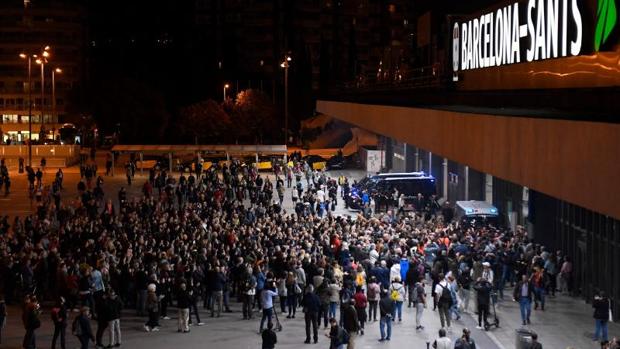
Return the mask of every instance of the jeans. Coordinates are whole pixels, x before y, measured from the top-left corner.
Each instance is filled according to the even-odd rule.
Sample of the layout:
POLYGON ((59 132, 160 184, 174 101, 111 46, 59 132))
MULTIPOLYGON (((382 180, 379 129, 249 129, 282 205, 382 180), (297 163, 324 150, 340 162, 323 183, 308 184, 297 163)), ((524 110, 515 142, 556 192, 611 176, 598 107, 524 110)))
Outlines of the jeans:
POLYGON ((449 309, 450 314, 451 316, 454 315, 454 316, 457 320, 460 319, 460 313, 458 309, 458 304, 457 306, 456 301, 449 309))
POLYGON ((392 330, 392 319, 390 315, 385 315, 387 316, 382 316, 380 319, 380 329, 381 339, 390 339, 392 330), (385 327, 387 327, 387 334, 386 336, 385 327))
POLYGON ((368 321, 372 321, 370 320, 376 321, 377 315, 377 309, 378 301, 369 301, 369 304, 368 321))
POLYGON ((329 303, 321 303, 321 307, 318 314, 319 324, 320 327, 320 321, 322 317, 324 322, 324 327, 326 328, 328 327, 328 323, 329 303))
POLYGON ((121 345, 121 338, 120 319, 114 319, 109 321, 108 327, 109 341, 109 345, 112 346, 117 344, 121 345))
POLYGON ((418 327, 422 326, 421 323, 422 317, 424 310, 424 305, 422 302, 418 302, 415 304, 416 312, 416 327, 418 327))
POLYGON ((392 315, 392 317, 395 321, 397 317, 398 314, 398 316, 399 321, 402 321, 402 313, 403 301, 397 301, 396 300, 395 305, 392 315))
POLYGON ((544 287, 534 287, 534 291, 536 296, 535 303, 537 307, 538 303, 539 301, 541 305, 541 307, 544 311, 545 303, 545 291, 544 287))
POLYGON ((146 302, 147 290, 138 290, 137 293, 137 302, 136 300, 137 306, 137 312, 138 316, 143 316, 145 315, 146 307, 146 302))
POLYGON ((217 314, 217 318, 218 316, 219 318, 222 311, 223 305, 223 291, 213 291, 212 297, 211 312, 211 317, 212 317, 216 314, 217 314))
POLYGON ((199 323, 201 322, 200 318, 197 304, 195 300, 190 303, 189 314, 189 324, 191 324, 192 323, 191 318, 192 310, 194 315, 195 313, 197 323, 199 323))
POLYGON ((286 313, 286 309, 287 301, 288 297, 286 296, 281 295, 279 296, 279 300, 281 311, 282 313, 286 313))
POLYGON ((531 300, 527 297, 521 297, 519 300, 520 309, 522 322, 524 322, 529 321, 531 312, 531 300))
POLYGON ((263 312, 260 324, 259 331, 261 334, 264 327, 265 320, 269 321, 267 322, 272 322, 273 312, 274 311, 273 307, 268 309, 263 309, 263 312))
POLYGON ((243 315, 244 318, 251 319, 252 317, 252 306, 254 302, 254 295, 243 294, 243 303, 242 307, 243 315))
POLYGON ((463 309, 466 314, 469 310, 469 303, 470 299, 471 291, 468 289, 461 288, 461 297, 463 304, 463 309))
POLYGON ((601 342, 606 341, 608 341, 608 324, 607 320, 602 320, 596 319, 595 322, 595 327, 594 340, 598 340, 600 338, 601 342))
MULTIPOLYGON (((58 338, 60 338, 60 347, 61 349, 65 349, 65 342, 66 326, 66 322, 62 322, 64 323, 55 324, 54 327, 54 333, 52 343, 52 349, 55 349, 58 338)), ((1 327, 1 323, 0 321, 0 325, 1 327)))
POLYGON ((329 310, 328 314, 329 318, 335 318, 336 316, 336 312, 338 303, 336 302, 330 302, 329 305, 329 310))

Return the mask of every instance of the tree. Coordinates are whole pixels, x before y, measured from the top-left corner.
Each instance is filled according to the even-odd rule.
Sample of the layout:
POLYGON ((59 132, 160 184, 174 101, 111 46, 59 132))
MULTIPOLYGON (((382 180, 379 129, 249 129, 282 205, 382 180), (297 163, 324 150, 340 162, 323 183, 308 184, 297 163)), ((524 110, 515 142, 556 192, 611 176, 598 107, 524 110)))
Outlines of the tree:
POLYGON ((275 109, 269 97, 261 91, 253 89, 248 89, 238 93, 234 107, 233 120, 238 138, 250 138, 246 140, 256 143, 262 143, 265 141, 272 141, 279 133, 280 129, 276 117, 275 109))
POLYGON ((225 111, 220 104, 211 99, 205 101, 199 102, 188 106, 180 110, 180 121, 178 125, 182 134, 187 137, 191 137, 191 140, 197 143, 205 144, 216 143, 222 140, 224 135, 232 128, 231 118, 225 111))

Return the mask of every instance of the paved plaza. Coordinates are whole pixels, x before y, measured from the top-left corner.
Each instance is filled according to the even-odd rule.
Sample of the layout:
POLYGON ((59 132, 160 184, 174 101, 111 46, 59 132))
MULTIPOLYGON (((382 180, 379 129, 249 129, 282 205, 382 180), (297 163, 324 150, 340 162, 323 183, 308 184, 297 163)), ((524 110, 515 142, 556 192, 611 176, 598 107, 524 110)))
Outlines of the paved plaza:
MULTIPOLYGON (((172 320, 161 320, 162 330, 156 333, 145 333, 142 326, 146 319, 136 317, 133 310, 125 310, 122 320, 123 347, 150 348, 259 348, 261 339, 256 333, 261 315, 256 311, 254 321, 242 320, 239 303, 232 302, 233 313, 225 313, 219 320, 208 317, 207 311, 202 309, 201 319, 207 324, 202 327, 193 327, 189 334, 176 333, 176 308, 171 311, 172 320)), ((554 298, 548 297, 546 311, 533 311, 531 329, 537 332, 545 348, 563 349, 568 347, 589 349, 600 348, 591 338, 594 328, 591 307, 581 299, 560 295, 554 298)), ((404 307, 403 322, 394 324, 392 341, 378 344, 379 333, 378 322, 367 323, 366 334, 356 339, 356 348, 424 348, 436 338, 440 324, 437 312, 432 311, 432 302, 423 317, 424 331, 415 331, 415 313, 412 309, 404 307)), ((455 321, 449 334, 454 339, 459 337, 464 326, 469 328, 480 349, 515 348, 515 329, 521 328, 518 304, 507 299, 498 304, 497 311, 502 327, 485 332, 476 329, 475 314, 464 314, 460 321, 455 321)), ((23 216, 32 212, 34 205, 28 197, 25 175, 12 173, 13 185, 11 194, 7 197, 0 197, 0 215, 18 215, 23 216)), ((305 337, 303 315, 300 310, 296 319, 288 319, 283 315, 279 316, 284 328, 278 335, 278 348, 302 348, 305 337)), ((21 310, 17 307, 9 307, 8 323, 3 330, 1 348, 20 348, 24 332, 21 322, 21 310)), ((128 187, 124 174, 117 169, 117 175, 104 177, 105 196, 116 201, 117 190, 122 186, 128 189, 128 196, 139 195, 146 176, 136 175, 133 186, 128 187)), ((50 347, 53 330, 48 307, 41 316, 43 326, 37 332, 38 348, 50 347)), ((77 195, 78 168, 65 169, 65 188, 62 201, 73 200, 77 195)), ((336 176, 343 174, 352 178, 359 178, 364 175, 361 171, 345 171, 330 174, 336 176)), ((334 214, 357 214, 344 208, 341 199, 334 214)), ((307 345, 313 347, 328 348, 329 340, 321 334, 318 345, 307 345)), ((288 189, 285 196, 284 209, 292 211, 291 195, 288 189)), ((620 336, 620 326, 610 323, 610 337, 620 336)), ((78 348, 78 342, 68 331, 68 348, 78 348)), ((44 182, 50 183, 56 169, 48 169, 44 182)), ((507 296, 512 293, 507 289, 507 296)))

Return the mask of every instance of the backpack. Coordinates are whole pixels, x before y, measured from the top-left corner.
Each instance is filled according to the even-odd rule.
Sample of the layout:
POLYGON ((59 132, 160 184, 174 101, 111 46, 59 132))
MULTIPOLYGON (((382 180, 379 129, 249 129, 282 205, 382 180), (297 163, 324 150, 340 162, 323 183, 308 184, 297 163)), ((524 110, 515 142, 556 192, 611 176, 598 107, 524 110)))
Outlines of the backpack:
POLYGON ((439 301, 440 304, 445 304, 449 306, 453 305, 452 304, 452 296, 448 286, 444 286, 440 284, 439 285, 441 288, 442 286, 442 292, 439 301))
POLYGON ((398 290, 394 289, 392 289, 390 296, 390 297, 393 301, 397 301, 400 295, 398 290))
POLYGON ((79 315, 74 318, 72 325, 72 332, 75 336, 79 337, 82 336, 82 329, 79 320, 79 315))
POLYGON ((358 273, 356 277, 356 285, 358 286, 362 286, 364 283, 364 278, 362 274, 363 273, 358 273))
POLYGON ((374 288, 370 287, 368 287, 367 294, 367 298, 370 300, 374 300, 376 296, 376 290, 374 288))

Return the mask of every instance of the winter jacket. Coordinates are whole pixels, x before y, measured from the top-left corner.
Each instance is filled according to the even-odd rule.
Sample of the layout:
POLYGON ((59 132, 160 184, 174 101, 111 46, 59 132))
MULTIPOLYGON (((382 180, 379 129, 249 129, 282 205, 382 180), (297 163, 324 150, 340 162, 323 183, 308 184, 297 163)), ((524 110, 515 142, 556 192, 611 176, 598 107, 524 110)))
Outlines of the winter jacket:
POLYGON ((391 297, 393 291, 397 291, 398 295, 395 300, 396 301, 402 302, 404 301, 405 293, 405 288, 402 284, 397 282, 393 282, 391 286, 389 292, 391 297))
POLYGON ((594 309, 594 313, 593 315, 594 319, 608 321, 609 319, 609 302, 608 298, 603 298, 595 297, 593 301, 592 306, 594 309))

